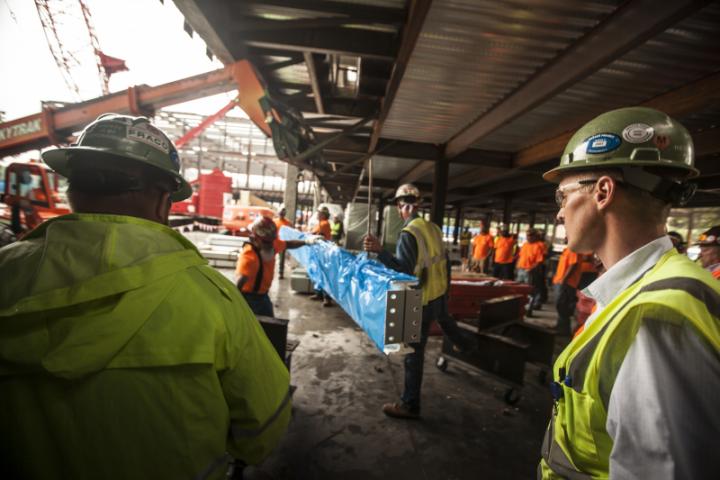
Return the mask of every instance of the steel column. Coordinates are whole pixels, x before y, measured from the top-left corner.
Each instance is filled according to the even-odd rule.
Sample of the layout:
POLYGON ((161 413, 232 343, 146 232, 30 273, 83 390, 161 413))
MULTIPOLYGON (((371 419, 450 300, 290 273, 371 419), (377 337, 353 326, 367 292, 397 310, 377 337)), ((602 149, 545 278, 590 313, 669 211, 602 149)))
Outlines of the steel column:
POLYGON ((432 196, 431 217, 431 221, 435 222, 437 225, 442 226, 443 222, 446 198, 447 196, 447 188, 449 168, 449 160, 442 155, 435 164, 434 167, 434 179, 432 196))
POLYGON ((455 224, 453 234, 453 245, 457 245, 462 221, 462 207, 458 204, 456 208, 455 224))

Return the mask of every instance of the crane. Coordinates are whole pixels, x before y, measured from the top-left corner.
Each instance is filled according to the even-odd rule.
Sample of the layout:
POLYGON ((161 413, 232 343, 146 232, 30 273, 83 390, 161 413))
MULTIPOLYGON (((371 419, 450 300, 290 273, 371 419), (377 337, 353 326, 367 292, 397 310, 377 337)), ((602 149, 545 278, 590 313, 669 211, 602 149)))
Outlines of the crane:
POLYGON ((109 92, 109 78, 114 73, 127 70, 125 62, 121 59, 110 56, 102 52, 99 41, 94 28, 90 11, 86 4, 83 0, 67 0, 61 1, 35 0, 36 7, 48 46, 68 88, 76 95, 78 99, 82 99, 81 90, 84 90, 79 83, 78 79, 83 76, 82 71, 91 60, 96 65, 102 94, 106 96, 109 92), (81 31, 86 31, 88 36, 76 34, 81 31))

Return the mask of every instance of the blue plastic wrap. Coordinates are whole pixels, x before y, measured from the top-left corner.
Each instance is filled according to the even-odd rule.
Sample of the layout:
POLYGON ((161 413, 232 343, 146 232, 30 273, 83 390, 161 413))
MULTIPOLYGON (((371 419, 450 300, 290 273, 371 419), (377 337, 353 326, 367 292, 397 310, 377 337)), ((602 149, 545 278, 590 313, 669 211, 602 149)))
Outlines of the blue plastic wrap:
MULTIPOLYGON (((331 296, 368 335, 381 351, 385 351, 384 337, 385 333, 385 310, 387 293, 393 282, 417 282, 416 277, 401 273, 388 268, 378 261, 369 258, 365 252, 355 255, 331 242, 321 241, 314 245, 287 250, 306 270, 309 277, 316 287, 321 289, 331 296)), ((283 226, 278 233, 281 240, 304 240, 308 235, 297 230, 283 226)))

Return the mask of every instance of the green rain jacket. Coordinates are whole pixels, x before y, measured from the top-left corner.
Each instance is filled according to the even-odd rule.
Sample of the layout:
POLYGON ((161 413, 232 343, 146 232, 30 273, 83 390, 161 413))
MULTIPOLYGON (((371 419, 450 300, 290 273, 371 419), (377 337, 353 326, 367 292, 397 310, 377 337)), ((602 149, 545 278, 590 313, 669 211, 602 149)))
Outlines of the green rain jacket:
POLYGON ((289 373, 236 288, 218 272, 212 269, 188 240, 164 225, 132 217, 73 213, 42 224, 21 241, 0 250, 0 478, 145 479, 224 478, 231 456, 252 464, 263 460, 283 436, 290 418, 289 373))

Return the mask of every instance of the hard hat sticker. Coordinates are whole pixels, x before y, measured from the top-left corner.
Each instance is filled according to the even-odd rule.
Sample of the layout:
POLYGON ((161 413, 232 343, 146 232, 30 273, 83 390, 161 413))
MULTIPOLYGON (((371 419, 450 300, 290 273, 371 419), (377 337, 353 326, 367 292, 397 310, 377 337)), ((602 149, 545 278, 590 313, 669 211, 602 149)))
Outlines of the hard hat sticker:
MULTIPOLYGON (((142 142, 152 146, 166 154, 169 154, 170 150, 170 146, 169 141, 162 136, 157 134, 148 128, 147 129, 148 124, 143 124, 136 126, 128 127, 127 132, 127 138, 142 142)), ((157 131, 154 127, 153 130, 157 131)))
POLYGON ((670 144, 671 143, 670 138, 669 136, 665 135, 658 135, 654 137, 653 141, 656 146, 659 150, 663 150, 667 148, 670 144))
POLYGON ((653 127, 643 123, 636 123, 626 126, 622 132, 622 136, 624 140, 630 143, 637 144, 648 142, 653 137, 654 133, 653 127))
POLYGON ((592 136, 585 140, 587 154, 597 154, 606 153, 616 149, 620 146, 621 140, 619 136, 611 133, 600 133, 592 136))

